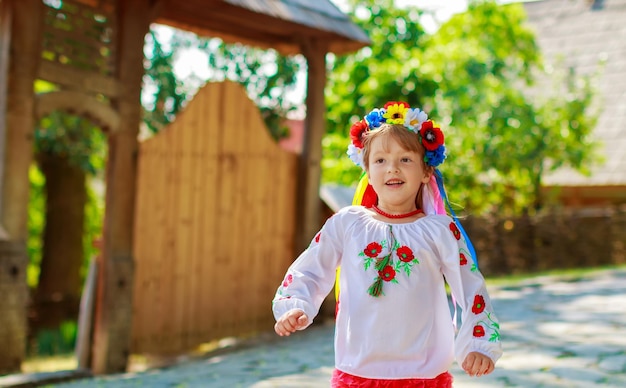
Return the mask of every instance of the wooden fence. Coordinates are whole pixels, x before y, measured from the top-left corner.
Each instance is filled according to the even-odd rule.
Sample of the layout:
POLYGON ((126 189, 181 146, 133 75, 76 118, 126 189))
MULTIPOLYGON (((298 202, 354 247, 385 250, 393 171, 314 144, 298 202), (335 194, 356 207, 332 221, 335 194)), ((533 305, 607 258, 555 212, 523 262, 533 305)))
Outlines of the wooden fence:
POLYGON ((164 355, 185 352, 203 343, 222 338, 270 330, 273 324, 271 301, 286 269, 294 257, 296 156, 280 149, 270 137, 257 108, 249 99, 240 85, 227 82, 205 85, 170 127, 140 145, 134 247, 136 265, 133 296, 132 353, 164 355))
POLYGON ((622 265, 626 264, 626 208, 616 208, 563 210, 554 209, 548 210, 536 216, 507 218, 495 217, 470 217, 462 221, 477 250, 480 269, 486 275, 501 275, 521 273, 533 273, 547 270, 622 265))

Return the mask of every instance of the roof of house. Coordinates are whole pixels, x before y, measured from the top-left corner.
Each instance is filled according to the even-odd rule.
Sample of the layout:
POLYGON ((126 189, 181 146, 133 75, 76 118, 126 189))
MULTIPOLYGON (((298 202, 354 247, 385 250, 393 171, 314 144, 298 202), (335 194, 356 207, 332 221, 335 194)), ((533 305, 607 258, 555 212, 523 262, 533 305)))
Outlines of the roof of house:
POLYGON ((352 205, 353 198, 356 188, 354 187, 349 187, 336 184, 325 184, 321 185, 319 194, 321 199, 332 211, 336 212, 345 207, 352 205))
POLYGON ((551 186, 601 186, 626 185, 626 0, 542 0, 524 3, 530 25, 536 29, 538 43, 547 62, 556 66, 560 60, 566 68, 574 68, 578 74, 591 74, 600 71, 598 87, 603 109, 594 133, 596 139, 603 141, 602 152, 605 158, 605 163, 591 166, 592 176, 585 176, 570 169, 561 169, 546 177, 544 184, 551 186))
POLYGON ((159 13, 156 22, 196 33, 202 36, 217 36, 229 42, 238 42, 263 47, 272 47, 285 54, 293 54, 302 52, 302 46, 309 39, 316 39, 328 45, 328 51, 340 54, 355 51, 372 43, 367 34, 329 0, 183 0, 166 0, 159 13))

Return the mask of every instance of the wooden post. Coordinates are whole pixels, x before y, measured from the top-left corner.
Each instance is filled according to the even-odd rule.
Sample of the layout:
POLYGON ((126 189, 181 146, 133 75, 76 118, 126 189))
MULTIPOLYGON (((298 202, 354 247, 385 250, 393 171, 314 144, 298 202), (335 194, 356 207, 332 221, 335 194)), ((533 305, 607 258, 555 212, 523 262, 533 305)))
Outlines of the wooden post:
MULTIPOLYGON (((9 2, 0 0, 0 183, 4 174, 5 152, 6 124, 7 96, 9 61, 11 37, 11 10, 9 2)), ((2 202, 2 190, 0 190, 0 205, 2 202)))
POLYGON ((141 117, 140 93, 144 71, 143 64, 143 50, 145 34, 149 31, 151 0, 117 0, 119 22, 117 78, 124 87, 118 99, 114 101, 120 116, 120 125, 117 131, 109 134, 109 154, 106 175, 107 179, 105 221, 103 240, 102 262, 98 266, 98 288, 94 327, 94 342, 92 371, 97 374, 121 372, 126 369, 130 350, 132 319, 132 297, 134 266, 133 249, 133 227, 134 221, 138 138, 138 133, 141 117))
POLYGON ((295 245, 297 252, 304 250, 320 227, 320 204, 319 193, 321 173, 322 139, 325 132, 325 117, 326 111, 324 93, 326 82, 326 68, 325 57, 327 50, 326 46, 319 40, 309 41, 302 45, 302 50, 308 64, 308 74, 306 103, 307 111, 304 128, 303 149, 299 159, 298 176, 298 197, 296 213, 298 214, 298 231, 296 235, 297 240, 295 245))
POLYGON ((41 34, 43 7, 41 0, 4 0, 1 5, 2 45, 0 63, 7 63, 5 42, 10 41, 9 62, 9 75, 7 84, 6 116, 0 117, 4 122, 4 153, 3 157, 2 194, 0 206, 0 222, 6 233, 0 244, 0 326, 0 340, 2 350, 0 354, 0 374, 19 371, 25 354, 27 289, 26 270, 28 259, 26 252, 27 228, 27 210, 29 195, 29 170, 33 157, 33 132, 35 124, 33 87, 37 72, 41 53, 41 34), (6 23, 10 23, 10 28, 6 28, 6 23))

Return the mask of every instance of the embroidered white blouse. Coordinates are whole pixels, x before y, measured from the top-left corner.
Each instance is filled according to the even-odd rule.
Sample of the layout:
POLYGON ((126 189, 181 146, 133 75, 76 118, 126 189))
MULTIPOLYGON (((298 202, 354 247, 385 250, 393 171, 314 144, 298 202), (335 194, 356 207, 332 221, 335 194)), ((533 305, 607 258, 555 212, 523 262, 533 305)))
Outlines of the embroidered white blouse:
POLYGON ((336 268, 340 266, 338 307, 335 335, 335 367, 341 371, 361 377, 377 379, 433 378, 449 369, 455 357, 460 364, 471 350, 483 353, 495 362, 502 355, 498 322, 492 308, 483 277, 474 265, 464 238, 451 218, 444 215, 429 215, 409 223, 391 224, 376 220, 369 211, 360 206, 351 206, 341 210, 329 219, 307 248, 290 267, 273 300, 273 312, 276 320, 291 309, 301 309, 308 315, 310 324, 318 312, 321 304, 334 285, 336 268), (462 323, 456 339, 443 276, 462 311, 462 323))

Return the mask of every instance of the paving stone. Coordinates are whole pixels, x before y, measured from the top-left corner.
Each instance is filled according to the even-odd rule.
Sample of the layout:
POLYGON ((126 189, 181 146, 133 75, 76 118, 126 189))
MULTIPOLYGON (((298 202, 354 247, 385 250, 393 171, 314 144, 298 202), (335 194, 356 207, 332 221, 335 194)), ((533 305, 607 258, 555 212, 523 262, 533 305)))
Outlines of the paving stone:
MULTIPOLYGON (((553 277, 542 277, 514 286, 490 287, 492 299, 502 327, 504 354, 492 375, 475 378, 466 375, 456 363, 450 371, 455 377, 454 388, 497 388, 510 387, 533 388, 626 388, 626 315, 623 301, 626 297, 626 268, 596 273, 575 281, 553 277)), ((135 387, 226 388, 247 387, 258 388, 315 388, 328 387, 333 368, 333 324, 320 324, 289 337, 260 343, 255 347, 237 350, 202 360, 191 360, 176 366, 143 372, 94 378, 50 386, 73 388, 91 387, 118 388, 135 387)))

